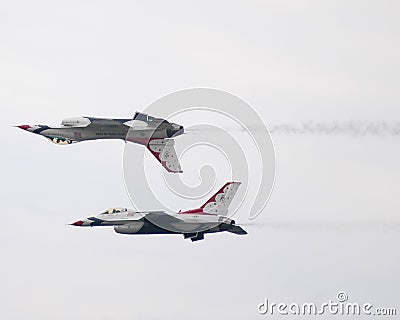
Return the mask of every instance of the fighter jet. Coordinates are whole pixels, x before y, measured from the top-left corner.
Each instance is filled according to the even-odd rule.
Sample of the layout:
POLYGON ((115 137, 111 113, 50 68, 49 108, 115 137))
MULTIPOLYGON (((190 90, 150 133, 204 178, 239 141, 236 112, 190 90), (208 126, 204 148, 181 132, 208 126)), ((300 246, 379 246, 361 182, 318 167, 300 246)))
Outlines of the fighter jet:
POLYGON ((174 147, 174 137, 178 136, 184 133, 184 127, 160 118, 156 118, 140 112, 136 112, 133 119, 114 119, 87 117, 82 117, 68 118, 63 120, 60 125, 53 126, 45 125, 22 125, 16 126, 22 129, 43 136, 55 144, 65 145, 88 140, 109 139, 121 139, 127 142, 132 142, 145 145, 167 171, 177 173, 182 172, 174 147))
POLYGON ((71 223, 74 226, 86 227, 103 226, 113 226, 116 233, 123 234, 183 234, 184 238, 193 241, 203 240, 206 233, 213 233, 226 231, 234 234, 243 235, 248 233, 236 224, 234 220, 227 217, 228 208, 241 182, 228 182, 206 202, 199 208, 186 211, 180 211, 174 214, 169 214, 163 211, 136 212, 132 210, 124 208, 111 208, 97 216, 91 217, 71 223))

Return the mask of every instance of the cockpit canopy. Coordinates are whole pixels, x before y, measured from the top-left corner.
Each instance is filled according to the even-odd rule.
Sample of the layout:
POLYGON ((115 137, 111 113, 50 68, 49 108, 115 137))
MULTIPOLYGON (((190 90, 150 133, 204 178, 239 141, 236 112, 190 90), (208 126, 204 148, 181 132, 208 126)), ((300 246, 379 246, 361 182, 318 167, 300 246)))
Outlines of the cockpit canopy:
POLYGON ((139 120, 147 123, 150 124, 153 122, 158 123, 170 123, 166 120, 161 118, 157 118, 144 113, 138 112, 136 112, 133 118, 133 120, 139 120))
POLYGON ((71 127, 84 127, 88 126, 91 122, 88 118, 80 117, 76 117, 72 118, 67 118, 62 120, 61 125, 71 127))
POLYGON ((128 210, 125 208, 111 208, 102 213, 100 214, 112 214, 125 212, 128 210))

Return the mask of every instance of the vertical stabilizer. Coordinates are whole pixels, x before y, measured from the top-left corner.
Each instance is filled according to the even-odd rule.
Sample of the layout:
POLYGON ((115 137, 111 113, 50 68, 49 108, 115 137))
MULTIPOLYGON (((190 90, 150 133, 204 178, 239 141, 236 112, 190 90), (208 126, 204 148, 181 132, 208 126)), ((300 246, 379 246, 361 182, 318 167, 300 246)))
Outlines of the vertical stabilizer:
POLYGON ((200 207, 204 213, 211 213, 221 215, 227 215, 229 206, 239 187, 241 183, 239 182, 228 182, 216 193, 205 203, 200 207))

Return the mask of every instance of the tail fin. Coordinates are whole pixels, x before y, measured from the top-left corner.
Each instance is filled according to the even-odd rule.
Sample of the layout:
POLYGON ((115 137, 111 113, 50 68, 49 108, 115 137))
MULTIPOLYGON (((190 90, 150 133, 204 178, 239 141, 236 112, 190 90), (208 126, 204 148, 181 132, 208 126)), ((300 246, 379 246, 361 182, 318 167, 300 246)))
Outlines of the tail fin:
POLYGON ((204 213, 211 213, 221 215, 226 215, 228 211, 228 208, 239 187, 242 182, 228 182, 216 193, 205 203, 200 207, 204 213))
POLYGON ((183 172, 180 166, 178 156, 177 158, 176 152, 174 148, 174 139, 151 139, 147 145, 147 147, 149 150, 163 166, 168 172, 179 173, 183 172))

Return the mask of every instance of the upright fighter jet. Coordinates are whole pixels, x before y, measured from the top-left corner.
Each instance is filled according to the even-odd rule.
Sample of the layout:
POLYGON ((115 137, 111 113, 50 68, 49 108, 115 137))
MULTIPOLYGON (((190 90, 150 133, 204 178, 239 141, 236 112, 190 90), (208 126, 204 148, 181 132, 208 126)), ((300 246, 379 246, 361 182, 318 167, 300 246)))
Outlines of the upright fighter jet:
POLYGON ((213 233, 226 231, 234 234, 243 235, 248 233, 235 223, 235 221, 227 217, 228 208, 241 182, 227 182, 221 189, 199 208, 186 211, 181 211, 175 214, 168 214, 163 211, 158 211, 136 212, 132 210, 124 208, 111 208, 97 216, 79 220, 70 225, 83 227, 94 226, 113 226, 116 233, 124 234, 183 234, 184 238, 193 241, 203 240, 206 233, 213 233))
POLYGON ((53 126, 45 125, 19 125, 18 127, 24 130, 41 135, 48 139, 55 144, 66 145, 82 141, 102 139, 119 139, 140 144, 145 145, 149 150, 164 167, 168 172, 180 173, 182 172, 174 147, 174 142, 173 138, 184 133, 184 127, 160 118, 156 118, 140 112, 136 112, 133 119, 114 119, 87 117, 68 118, 63 120, 60 125, 53 126))

